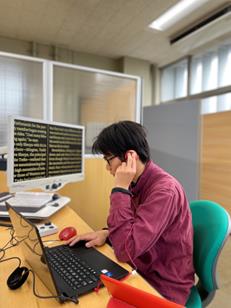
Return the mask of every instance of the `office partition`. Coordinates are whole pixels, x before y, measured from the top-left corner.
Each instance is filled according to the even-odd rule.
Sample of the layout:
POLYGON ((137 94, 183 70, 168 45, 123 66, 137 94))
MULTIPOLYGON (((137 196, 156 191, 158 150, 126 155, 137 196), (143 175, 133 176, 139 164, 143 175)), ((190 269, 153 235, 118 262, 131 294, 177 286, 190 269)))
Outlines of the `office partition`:
POLYGON ((9 115, 21 115, 41 119, 43 115, 43 84, 42 80, 43 76, 43 65, 41 61, 33 61, 23 58, 15 58, 7 56, 0 55, 0 146, 7 146, 7 124, 9 115))
POLYGON ((143 123, 147 130, 148 139, 151 149, 151 156, 154 161, 155 162, 179 180, 184 187, 189 201, 197 199, 199 195, 199 173, 200 151, 200 101, 183 101, 169 104, 162 104, 157 106, 145 107, 143 113, 143 123))
POLYGON ((98 69, 42 59, 14 54, 0 52, 0 86, 1 90, 0 97, 0 146, 5 146, 7 142, 7 129, 6 131, 7 117, 10 115, 18 115, 72 124, 83 124, 86 128, 86 153, 90 153, 92 142, 94 138, 102 128, 113 122, 125 119, 128 119, 140 122, 141 108, 141 81, 140 77, 98 69))
POLYGON ((85 126, 86 136, 86 153, 90 154, 92 144, 94 139, 104 127, 114 122, 126 119, 140 122, 140 111, 141 107, 140 94, 140 81, 138 77, 87 68, 71 65, 54 63, 53 68, 53 120, 73 124, 80 124, 85 126))
POLYGON ((231 191, 230 187, 231 179, 231 111, 227 111, 225 112, 221 112, 204 115, 202 117, 202 140, 201 163, 201 169, 200 194, 200 198, 213 200, 225 207, 227 211, 231 214, 231 191))

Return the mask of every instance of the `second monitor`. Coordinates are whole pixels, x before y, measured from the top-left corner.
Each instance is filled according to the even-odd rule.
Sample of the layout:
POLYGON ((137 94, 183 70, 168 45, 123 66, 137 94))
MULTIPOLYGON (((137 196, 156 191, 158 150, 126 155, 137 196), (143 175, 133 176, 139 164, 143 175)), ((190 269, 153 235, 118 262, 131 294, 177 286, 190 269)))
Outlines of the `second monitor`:
POLYGON ((60 123, 22 117, 11 117, 9 126, 7 170, 8 186, 12 192, 18 191, 22 191, 34 188, 41 188, 47 190, 55 190, 69 182, 79 181, 84 179, 84 128, 83 126, 60 123))

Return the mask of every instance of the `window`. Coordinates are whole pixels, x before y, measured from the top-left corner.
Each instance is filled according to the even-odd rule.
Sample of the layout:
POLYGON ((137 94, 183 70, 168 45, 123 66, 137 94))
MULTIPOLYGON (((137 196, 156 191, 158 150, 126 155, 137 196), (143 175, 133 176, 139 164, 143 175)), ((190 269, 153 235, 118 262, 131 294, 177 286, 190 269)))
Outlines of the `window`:
POLYGON ((188 59, 183 59, 185 60, 180 61, 175 64, 166 67, 161 70, 161 101, 164 102, 175 99, 187 96, 188 71, 188 59))
POLYGON ((222 95, 209 97, 209 98, 202 99, 201 104, 201 114, 204 114, 213 113, 231 110, 231 93, 227 93, 222 95))
MULTIPOLYGON (((215 90, 224 87, 231 86, 231 80, 230 76, 231 68, 231 42, 226 42, 219 46, 203 53, 192 56, 190 60, 190 76, 189 93, 187 93, 188 75, 189 73, 187 68, 188 64, 188 59, 183 60, 178 62, 173 65, 169 65, 161 70, 161 103, 190 95, 194 95, 209 91, 215 90)), ((231 92, 217 96, 215 95, 202 99, 201 110, 202 114, 231 110, 231 92)), ((223 91, 226 92, 227 88, 223 91)))
POLYGON ((215 89, 226 86, 231 85, 230 73, 231 69, 231 44, 225 44, 215 49, 202 54, 192 57, 191 66, 190 90, 190 94, 195 94, 215 89))
POLYGON ((225 46, 221 46, 218 50, 218 61, 219 65, 218 76, 218 86, 220 87, 224 86, 231 85, 230 73, 231 69, 231 45, 223 45, 225 46))
MULTIPOLYGON (((203 93, 201 92, 212 90, 231 85, 230 73, 231 69, 231 44, 223 44, 215 49, 208 51, 205 53, 192 57, 191 66, 191 71, 190 94, 203 93)), ((209 97, 202 100, 201 111, 202 114, 231 110, 231 93, 227 93, 222 95, 209 97)))

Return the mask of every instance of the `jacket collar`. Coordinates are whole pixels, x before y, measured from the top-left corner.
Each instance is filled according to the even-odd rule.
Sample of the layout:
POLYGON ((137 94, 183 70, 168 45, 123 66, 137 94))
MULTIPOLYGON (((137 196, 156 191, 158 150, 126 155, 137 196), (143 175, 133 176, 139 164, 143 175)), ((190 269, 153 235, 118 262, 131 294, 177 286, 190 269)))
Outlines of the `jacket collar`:
POLYGON ((147 181, 152 172, 152 168, 153 162, 151 160, 146 163, 144 171, 142 173, 136 182, 137 183, 133 183, 133 181, 130 186, 130 191, 131 191, 133 195, 137 195, 142 188, 143 190, 143 187, 147 181))

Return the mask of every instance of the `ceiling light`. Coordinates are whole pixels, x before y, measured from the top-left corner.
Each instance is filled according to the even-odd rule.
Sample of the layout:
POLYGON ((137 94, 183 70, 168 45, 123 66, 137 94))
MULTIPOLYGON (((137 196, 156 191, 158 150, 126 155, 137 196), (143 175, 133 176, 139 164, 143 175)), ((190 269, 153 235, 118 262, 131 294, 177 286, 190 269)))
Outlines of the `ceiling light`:
POLYGON ((163 31, 170 27, 181 19, 189 14, 197 8, 199 7, 208 1, 209 0, 182 0, 168 10, 158 18, 152 22, 149 26, 151 28, 158 30, 163 31))

